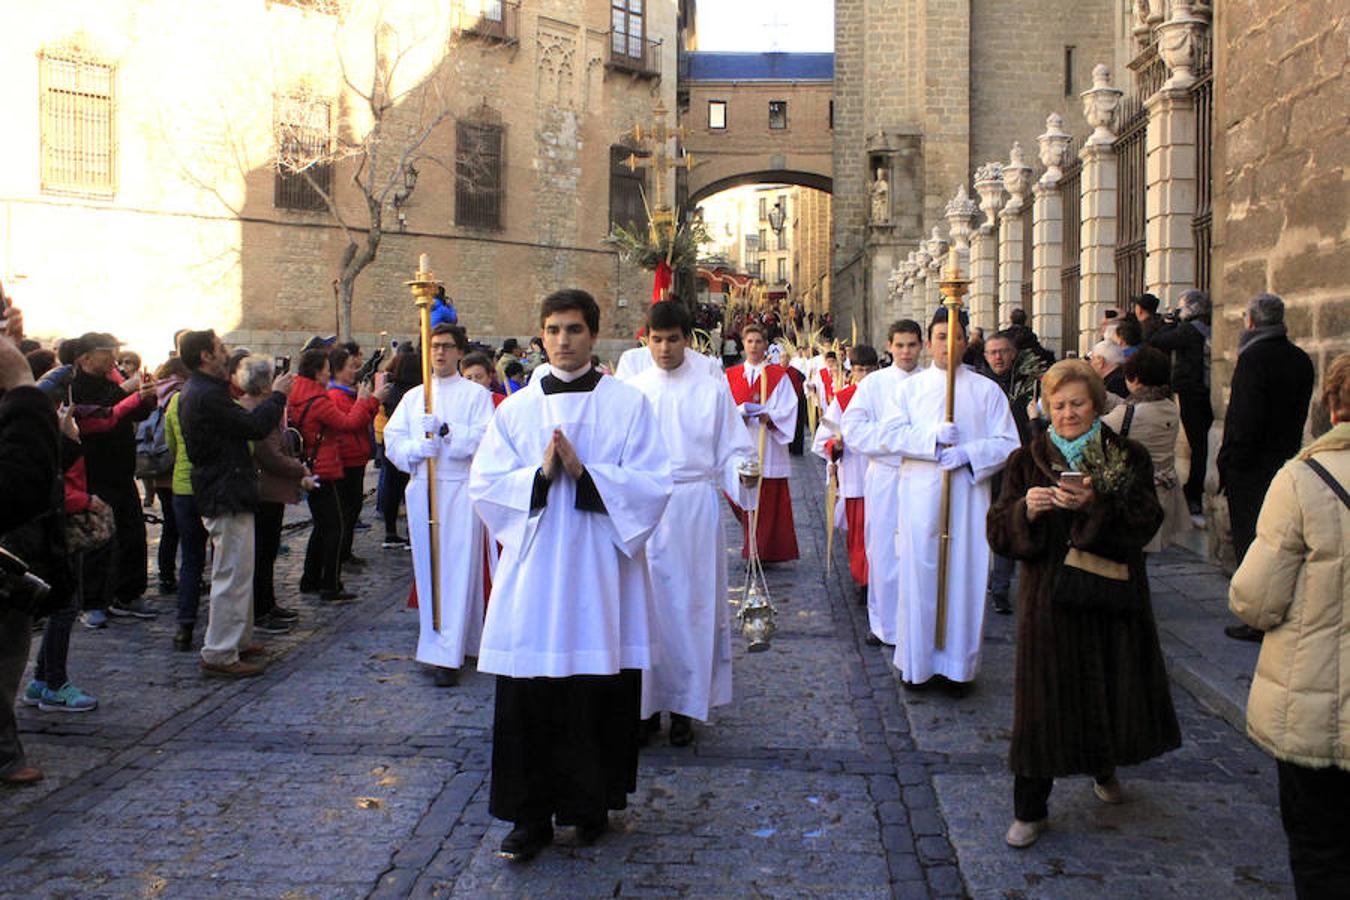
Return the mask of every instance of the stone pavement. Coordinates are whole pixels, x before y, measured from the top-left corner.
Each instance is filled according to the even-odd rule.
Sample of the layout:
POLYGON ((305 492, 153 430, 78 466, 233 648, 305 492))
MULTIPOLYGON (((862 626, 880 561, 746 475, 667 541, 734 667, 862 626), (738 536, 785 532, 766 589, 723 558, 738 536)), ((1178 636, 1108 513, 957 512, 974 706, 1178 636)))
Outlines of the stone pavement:
MULTIPOLYGON (((1066 780, 1052 799, 1052 828, 1035 848, 1017 853, 1001 842, 1010 814, 1011 779, 1004 763, 1011 712, 1012 619, 990 615, 979 689, 964 700, 898 691, 886 653, 861 644, 865 619, 851 600, 841 536, 836 542, 834 573, 824 577, 823 491, 817 462, 803 459, 792 484, 802 560, 770 570, 780 629, 769 652, 735 658, 735 703, 717 711, 692 748, 670 748, 662 735, 644 754, 637 792, 612 833, 592 848, 576 847, 570 831, 528 867, 504 865, 493 854, 507 827, 486 814, 493 679, 470 671, 455 689, 440 690, 411 659, 417 617, 405 607, 408 555, 378 549, 379 527, 358 535, 358 553, 375 562, 363 575, 347 577, 363 599, 338 607, 296 598, 303 619, 297 632, 268 641, 274 659, 265 677, 241 684, 202 680, 193 655, 171 651, 171 598, 155 604, 166 613, 153 623, 114 621, 106 631, 75 630, 72 676, 103 702, 99 711, 80 716, 20 710, 26 748, 49 777, 39 788, 6 791, 0 814, 0 896, 287 898, 505 896, 572 897, 677 896, 1010 897, 1288 895, 1289 881, 1276 807, 1273 765, 1228 723, 1178 687, 1174 692, 1186 735, 1183 750, 1123 774, 1131 802, 1112 809, 1096 803, 1085 780, 1066 780)), ((1156 562, 1159 616, 1175 674, 1185 664, 1197 685, 1236 679, 1238 649, 1224 646, 1218 576, 1196 558, 1171 553, 1156 562)), ((296 531, 278 567, 278 583, 293 591, 308 532, 296 531)), ((737 561, 738 538, 726 550, 737 561)))

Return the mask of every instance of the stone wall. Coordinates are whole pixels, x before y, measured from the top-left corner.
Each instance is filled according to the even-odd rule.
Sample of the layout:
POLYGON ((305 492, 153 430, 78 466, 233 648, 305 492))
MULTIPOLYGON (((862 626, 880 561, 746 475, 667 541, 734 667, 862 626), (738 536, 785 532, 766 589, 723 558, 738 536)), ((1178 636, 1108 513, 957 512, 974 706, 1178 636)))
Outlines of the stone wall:
MULTIPOLYGON (((155 360, 180 326, 213 327, 259 347, 334 329, 333 282, 347 239, 329 214, 278 209, 273 205, 273 95, 300 86, 333 99, 347 128, 363 128, 359 99, 343 94, 334 46, 336 38, 358 82, 370 72, 373 29, 364 27, 374 0, 352 0, 342 21, 284 4, 205 2, 186 7, 168 0, 110 0, 92 7, 42 3, 0 34, 0 105, 30 112, 9 121, 7 166, 0 170, 0 276, 26 309, 33 334, 50 337, 93 329, 112 331, 155 360), (110 200, 55 196, 39 189, 38 51, 73 46, 116 66, 117 191, 110 200)), ((380 256, 357 280, 353 317, 357 335, 409 334, 416 323, 406 287, 420 253, 429 253, 472 334, 523 337, 535 331, 538 299, 562 285, 584 286, 601 300, 604 336, 629 339, 639 326, 650 291, 650 276, 622 262, 603 241, 608 232, 609 150, 636 122, 648 122, 658 99, 674 110, 676 79, 676 1, 648 3, 648 37, 660 41, 661 78, 643 78, 608 67, 609 0, 539 0, 521 6, 517 43, 493 43, 454 31, 453 3, 401 0, 386 7, 399 35, 421 38, 397 70, 420 87, 402 100, 390 118, 394 134, 426 122, 422 101, 453 114, 432 133, 402 234, 392 205, 386 206, 380 256), (454 222, 454 118, 478 115, 485 105, 505 126, 503 228, 497 232, 461 227, 454 222)), ((353 229, 368 220, 359 194, 349 186, 351 165, 340 165, 334 180, 343 217, 353 229)), ((378 171, 387 175, 394 163, 387 156, 378 171)))
POLYGON ((1257 0, 1216 5, 1214 297, 1215 305, 1213 372, 1216 406, 1222 416, 1246 300, 1263 291, 1273 291, 1285 298, 1290 336, 1311 355, 1321 375, 1331 358, 1350 350, 1350 110, 1350 68, 1347 63, 1350 28, 1344 5, 1326 0, 1257 0))

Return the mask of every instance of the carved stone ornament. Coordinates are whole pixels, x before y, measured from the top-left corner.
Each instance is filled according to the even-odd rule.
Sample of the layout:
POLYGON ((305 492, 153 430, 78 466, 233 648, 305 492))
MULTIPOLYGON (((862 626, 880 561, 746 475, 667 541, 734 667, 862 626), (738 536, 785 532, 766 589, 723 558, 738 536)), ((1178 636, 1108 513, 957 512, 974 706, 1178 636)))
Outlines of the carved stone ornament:
POLYGON ((980 197, 980 208, 986 219, 978 226, 981 232, 987 234, 992 232, 997 227, 997 214, 1003 203, 1004 190, 1002 164, 998 162, 991 162, 977 168, 975 175, 975 187, 980 197))
POLYGON ((1004 214, 1019 214, 1024 207, 1033 169, 1026 161, 1024 152, 1019 142, 1014 142, 1010 152, 1010 161, 1002 170, 1004 188, 1010 196, 1004 208, 1004 214))
POLYGON ((914 263, 916 267, 915 274, 915 282, 920 281, 927 278, 928 265, 931 259, 931 257, 926 248, 926 242, 920 242, 919 248, 914 254, 914 263))
POLYGON ((1114 131, 1115 119, 1124 91, 1113 86, 1110 68, 1103 64, 1098 64, 1093 71, 1093 87, 1081 93, 1083 113, 1088 124, 1094 128, 1093 134, 1087 140, 1088 145, 1111 145, 1117 137, 1114 131))
POLYGON ((1071 137, 1063 128, 1063 118, 1057 113, 1051 113, 1046 119, 1046 132, 1038 137, 1039 157, 1046 170, 1039 181, 1042 185, 1048 187, 1056 186, 1063 177, 1063 167, 1071 137))
POLYGON ((912 289, 919 270, 919 264, 917 261, 917 253, 914 251, 910 251, 902 267, 906 289, 912 289))
POLYGON ((884 225, 890 223, 890 189, 884 168, 878 167, 875 172, 875 177, 870 188, 871 210, 871 223, 875 225, 884 225))
POLYGON ((943 237, 939 226, 934 225, 930 236, 925 243, 928 259, 927 266, 934 277, 939 274, 946 255, 946 241, 943 237))
POLYGON ((970 199, 966 186, 964 184, 959 187, 955 197, 946 205, 945 216, 949 224, 949 238, 959 251, 969 251, 969 240, 972 229, 971 220, 979 207, 970 199))
POLYGON ((1204 29, 1208 26, 1206 20, 1193 14, 1189 0, 1173 0, 1171 18, 1157 26, 1158 46, 1159 54, 1172 74, 1162 87, 1171 90, 1185 90, 1193 86, 1197 79, 1194 70, 1198 63, 1204 29))
POLYGON ((904 282, 905 275, 904 275, 903 265, 893 270, 890 275, 887 283, 889 300, 893 303, 898 303, 905 287, 904 282))

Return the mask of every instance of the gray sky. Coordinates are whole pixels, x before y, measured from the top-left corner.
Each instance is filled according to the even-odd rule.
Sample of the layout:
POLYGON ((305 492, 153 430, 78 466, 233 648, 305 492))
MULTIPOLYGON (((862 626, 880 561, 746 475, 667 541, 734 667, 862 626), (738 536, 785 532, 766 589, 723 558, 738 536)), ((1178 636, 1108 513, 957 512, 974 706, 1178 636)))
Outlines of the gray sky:
POLYGON ((833 0, 714 0, 700 0, 697 9, 698 46, 700 50, 716 51, 811 51, 828 52, 833 50, 833 0))

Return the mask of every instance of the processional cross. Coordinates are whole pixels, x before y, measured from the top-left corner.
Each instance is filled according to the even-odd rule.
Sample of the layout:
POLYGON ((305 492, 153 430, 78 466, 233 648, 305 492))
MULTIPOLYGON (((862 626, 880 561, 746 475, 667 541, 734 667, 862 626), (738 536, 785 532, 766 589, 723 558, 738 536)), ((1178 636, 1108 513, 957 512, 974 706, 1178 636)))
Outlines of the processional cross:
POLYGON ((643 169, 651 169, 653 173, 653 198, 649 206, 650 228, 654 243, 662 236, 673 233, 675 219, 674 212, 666 201, 665 180, 667 171, 672 168, 693 169, 694 155, 680 152, 678 143, 688 137, 685 127, 671 127, 667 120, 669 112, 660 100, 653 111, 653 120, 650 126, 635 125, 629 134, 646 156, 630 153, 625 165, 633 172, 643 169))

